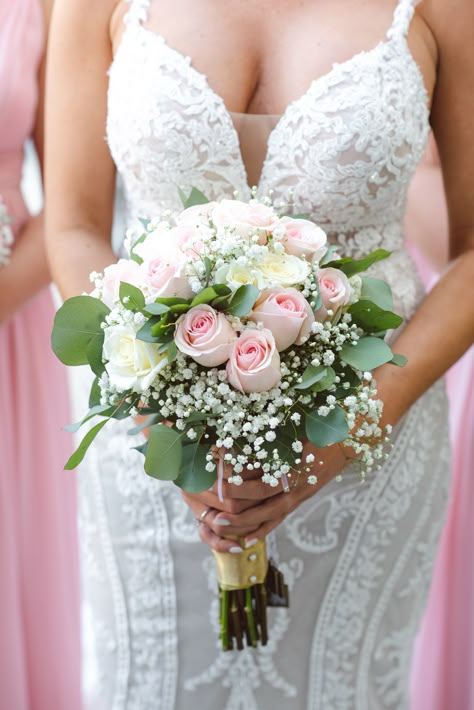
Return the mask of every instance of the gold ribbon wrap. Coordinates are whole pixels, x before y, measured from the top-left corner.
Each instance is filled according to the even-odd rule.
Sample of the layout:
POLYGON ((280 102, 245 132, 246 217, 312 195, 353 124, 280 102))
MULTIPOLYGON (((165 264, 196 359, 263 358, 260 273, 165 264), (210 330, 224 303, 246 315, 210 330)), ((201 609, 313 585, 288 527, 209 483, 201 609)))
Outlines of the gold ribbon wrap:
POLYGON ((268 567, 268 563, 265 539, 262 539, 250 548, 236 554, 232 553, 225 553, 213 551, 216 563, 217 571, 217 577, 221 590, 230 591, 245 589, 249 588, 256 584, 263 584, 267 575, 268 567))

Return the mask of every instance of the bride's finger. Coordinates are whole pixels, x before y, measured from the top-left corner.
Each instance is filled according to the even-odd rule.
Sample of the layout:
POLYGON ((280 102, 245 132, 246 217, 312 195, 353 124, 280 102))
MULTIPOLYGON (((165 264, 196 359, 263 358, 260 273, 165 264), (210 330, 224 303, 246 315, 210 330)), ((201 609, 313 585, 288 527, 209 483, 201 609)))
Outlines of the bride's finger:
POLYGON ((218 552, 239 553, 244 550, 237 540, 229 540, 218 535, 205 523, 204 523, 199 526, 199 535, 202 541, 212 549, 218 552))

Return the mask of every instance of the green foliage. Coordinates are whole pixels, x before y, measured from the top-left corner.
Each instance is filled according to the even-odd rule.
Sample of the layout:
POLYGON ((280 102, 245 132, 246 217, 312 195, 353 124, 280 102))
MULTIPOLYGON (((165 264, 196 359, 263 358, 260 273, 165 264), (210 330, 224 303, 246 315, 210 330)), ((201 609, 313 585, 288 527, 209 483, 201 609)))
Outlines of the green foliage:
POLYGON ((146 305, 143 310, 145 314, 154 316, 158 315, 162 315, 170 310, 170 306, 166 305, 162 303, 158 303, 154 302, 156 303, 151 303, 146 305))
POLYGON ((383 249, 377 249, 361 259, 355 260, 350 257, 347 257, 329 262, 326 266, 329 267, 334 267, 339 269, 345 273, 347 277, 350 277, 366 270, 375 263, 387 258, 390 256, 391 252, 383 249))
POLYGON ((207 463, 206 458, 210 447, 196 443, 191 443, 183 446, 183 453, 181 466, 179 474, 174 482, 178 486, 189 493, 199 493, 207 490, 212 486, 216 479, 216 469, 212 472, 206 471, 205 467, 207 463))
POLYGON ((147 474, 160 480, 176 480, 180 472, 183 453, 183 448, 182 443, 183 433, 179 433, 174 429, 161 424, 156 424, 150 427, 148 443, 145 460, 145 470, 147 474))
POLYGON ((379 366, 392 360, 393 354, 389 346, 384 341, 379 338, 369 336, 360 339, 355 345, 343 345, 339 354, 342 360, 351 366, 362 371, 371 371, 379 366))
POLYGON ((251 284, 246 284, 239 287, 231 299, 226 311, 231 314, 238 317, 246 315, 251 311, 260 293, 258 288, 251 284))
POLYGON ((105 366, 103 360, 103 352, 104 332, 102 331, 101 333, 91 338, 87 346, 86 352, 89 364, 93 372, 97 377, 101 376, 105 369, 105 366))
POLYGON ((198 205, 205 204, 209 203, 209 199, 200 191, 197 188, 193 187, 188 197, 187 198, 185 194, 179 187, 178 189, 181 201, 184 209, 198 205))
POLYGON ((311 412, 305 412, 305 420, 306 436, 316 447, 321 448, 344 440, 349 435, 349 428, 346 420, 346 416, 343 409, 337 405, 334 409, 330 411, 326 417, 319 415, 317 409, 311 412))
POLYGON ((296 385, 295 388, 301 390, 310 389, 314 392, 320 392, 328 389, 334 382, 336 374, 333 368, 321 365, 316 367, 311 365, 305 369, 302 378, 302 382, 296 385))
POLYGON ((220 295, 217 292, 214 287, 209 287, 205 288, 199 293, 194 297, 190 305, 193 307, 204 304, 208 304, 220 295))
POLYGON ((64 468, 67 470, 72 470, 78 466, 82 461, 88 449, 98 434, 109 420, 108 418, 97 424, 89 430, 82 440, 75 452, 71 455, 64 468))
POLYGON ((392 359, 390 361, 391 364, 401 367, 403 367, 407 364, 408 360, 404 355, 400 354, 394 354, 392 359))
POLYGON ((330 263, 335 252, 337 251, 338 247, 337 245, 329 245, 326 253, 320 261, 319 264, 320 267, 326 266, 330 263))
POLYGON ((90 341, 97 336, 103 336, 101 325, 110 311, 108 307, 99 300, 90 296, 77 296, 66 300, 56 313, 51 339, 52 348, 57 357, 66 365, 75 366, 89 363, 88 348, 90 341))
POLYGON ((393 311, 393 300, 391 288, 388 283, 382 280, 366 276, 361 277, 362 282, 361 295, 361 300, 371 301, 384 310, 393 311))
POLYGON ((119 288, 119 297, 122 304, 126 309, 136 312, 137 311, 141 312, 145 307, 145 299, 141 290, 133 285, 122 281, 119 288))
POLYGON ((403 323, 403 318, 389 310, 384 310, 373 302, 368 300, 360 300, 351 306, 348 310, 352 317, 353 322, 363 329, 366 333, 375 333, 397 328, 403 323))

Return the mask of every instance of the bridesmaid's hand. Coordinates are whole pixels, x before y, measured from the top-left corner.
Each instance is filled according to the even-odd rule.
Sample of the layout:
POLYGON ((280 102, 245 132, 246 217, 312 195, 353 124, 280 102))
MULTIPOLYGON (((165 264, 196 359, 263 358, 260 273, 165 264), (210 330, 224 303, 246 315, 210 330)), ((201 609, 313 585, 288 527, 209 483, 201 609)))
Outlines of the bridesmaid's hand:
POLYGON ((313 495, 343 470, 347 462, 347 457, 342 446, 336 445, 317 450, 308 443, 303 453, 303 461, 308 452, 315 455, 314 473, 317 477, 317 484, 311 484, 307 482, 308 473, 301 473, 297 479, 293 479, 289 492, 283 492, 281 487, 272 488, 260 480, 260 474, 252 472, 253 480, 245 480, 240 487, 223 481, 224 503, 219 502, 216 483, 210 491, 195 495, 182 492, 184 499, 193 510, 198 523, 201 540, 218 552, 240 552, 243 546, 250 547, 259 539, 263 538, 276 527, 305 500, 313 495))

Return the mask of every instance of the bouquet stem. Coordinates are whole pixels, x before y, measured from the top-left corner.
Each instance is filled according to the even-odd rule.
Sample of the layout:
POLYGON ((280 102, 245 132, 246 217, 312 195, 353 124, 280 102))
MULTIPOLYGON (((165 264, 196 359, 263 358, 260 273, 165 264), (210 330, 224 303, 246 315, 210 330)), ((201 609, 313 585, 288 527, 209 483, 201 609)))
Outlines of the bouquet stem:
POLYGON ((281 573, 274 565, 267 560, 265 540, 260 540, 254 547, 239 554, 219 553, 214 551, 217 567, 217 573, 219 584, 220 608, 220 635, 223 650, 243 649, 245 645, 256 648, 258 643, 265 646, 268 640, 267 619, 267 606, 289 607, 288 588, 281 573))

